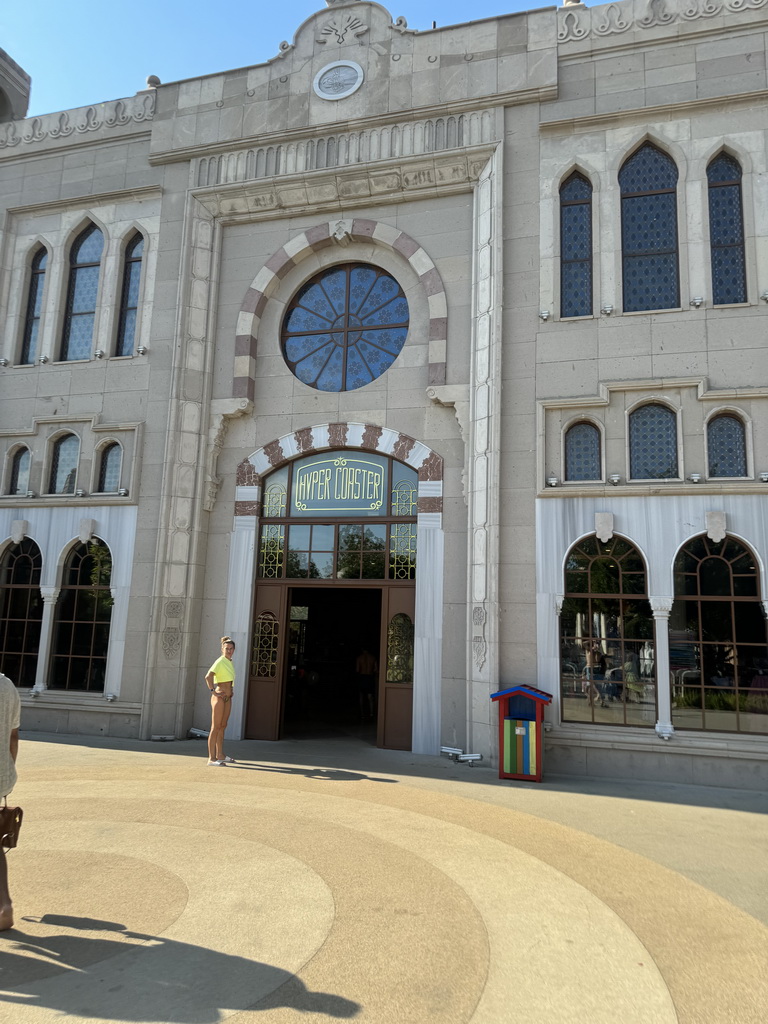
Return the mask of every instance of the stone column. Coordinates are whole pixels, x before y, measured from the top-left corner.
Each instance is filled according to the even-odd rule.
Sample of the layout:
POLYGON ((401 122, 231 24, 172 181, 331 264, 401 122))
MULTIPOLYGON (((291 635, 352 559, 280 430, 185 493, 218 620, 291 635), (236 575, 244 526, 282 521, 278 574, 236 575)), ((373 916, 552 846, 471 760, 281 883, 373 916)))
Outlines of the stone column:
POLYGON ((414 665, 412 749, 414 753, 435 754, 439 753, 441 722, 442 656, 444 536, 441 513, 419 513, 418 518, 418 568, 416 577, 415 610, 414 665))
POLYGON ((667 597, 651 597, 650 602, 654 616, 655 628, 655 661, 657 689, 658 720, 655 727, 657 734, 664 739, 669 739, 675 734, 671 719, 671 697, 668 622, 674 599, 667 597))
POLYGON ((237 646, 233 659, 237 681, 234 687, 231 716, 225 732, 225 739, 239 740, 243 738, 244 732, 249 673, 249 647, 251 635, 251 617, 255 574, 256 540, 259 519, 254 516, 236 516, 231 536, 229 570, 224 622, 237 646))
POLYGON ((35 684, 32 689, 37 692, 46 691, 47 669, 50 658, 50 651, 52 640, 54 611, 60 592, 60 588, 54 587, 41 586, 40 590, 44 603, 37 663, 35 684))

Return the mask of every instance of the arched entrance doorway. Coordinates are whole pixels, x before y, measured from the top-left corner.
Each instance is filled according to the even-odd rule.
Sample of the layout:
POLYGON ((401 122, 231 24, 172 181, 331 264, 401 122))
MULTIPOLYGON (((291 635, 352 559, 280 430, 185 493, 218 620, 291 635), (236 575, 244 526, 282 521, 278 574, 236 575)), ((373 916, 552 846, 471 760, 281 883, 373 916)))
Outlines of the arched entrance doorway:
POLYGON ((330 729, 368 733, 382 746, 410 749, 414 652, 413 641, 417 544, 416 526, 418 477, 414 469, 384 454, 339 451, 315 453, 288 463, 265 478, 256 554, 256 582, 245 732, 246 738, 271 739, 290 734, 316 735, 330 729))
POLYGON ((364 723, 379 745, 436 754, 440 740, 443 554, 442 507, 442 458, 421 443, 399 432, 369 424, 333 423, 304 429, 277 439, 248 458, 239 466, 226 612, 227 629, 238 640, 238 677, 250 680, 235 696, 229 734, 233 737, 278 738, 282 735, 326 734, 328 721, 364 723))

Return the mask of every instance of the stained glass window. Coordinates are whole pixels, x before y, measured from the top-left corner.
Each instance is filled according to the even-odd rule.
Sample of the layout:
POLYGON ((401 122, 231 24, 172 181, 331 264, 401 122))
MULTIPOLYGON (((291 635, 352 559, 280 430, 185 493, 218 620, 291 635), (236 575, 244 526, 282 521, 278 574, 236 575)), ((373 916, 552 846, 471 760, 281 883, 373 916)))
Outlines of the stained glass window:
POLYGON ((283 322, 282 340, 284 356, 290 369, 301 382, 322 391, 340 392, 357 389, 380 377, 393 363, 402 349, 408 332, 409 312, 406 297, 395 279, 378 268, 363 264, 349 264, 325 270, 310 280, 291 301, 283 322))
POLYGON ((561 317, 583 316, 592 314, 592 187, 588 180, 579 173, 574 173, 562 184, 560 192, 561 240, 561 317))
POLYGON ((29 489, 29 481, 31 462, 31 453, 25 446, 16 451, 12 457, 10 483, 8 493, 12 495, 25 495, 29 489))
POLYGON ((599 724, 653 727, 656 720, 656 678, 654 648, 654 619, 647 597, 645 564, 638 550, 622 538, 615 536, 605 543, 593 535, 577 543, 566 558, 563 602, 560 619, 562 720, 599 724))
POLYGON ((47 253, 46 249, 40 249, 33 258, 29 285, 21 357, 21 364, 33 364, 37 356, 39 331, 42 309, 42 301, 47 260, 47 253))
POLYGON ((573 481, 598 480, 602 479, 600 460, 600 437, 598 429, 592 423, 582 422, 574 425, 567 432, 565 438, 565 480, 573 481))
POLYGON ((675 599, 669 622, 670 650, 670 671, 672 683, 672 721, 676 728, 725 732, 768 733, 768 648, 765 619, 760 598, 759 567, 754 554, 742 543, 731 537, 716 542, 705 536, 698 536, 688 542, 676 558, 674 567, 675 599))
POLYGON ((680 306, 679 285, 676 192, 678 172, 672 159, 649 143, 645 143, 624 164, 619 173, 622 202, 623 301, 624 311, 636 311, 674 308, 680 306))
POLYGON ((79 452, 79 439, 74 435, 67 435, 58 439, 54 444, 49 487, 49 494, 74 494, 79 452))
POLYGON ((747 475, 745 432, 743 422, 735 416, 727 415, 719 415, 711 420, 707 427, 709 477, 743 477, 747 475))
POLYGON ((28 537, 8 548, 0 561, 0 670, 19 687, 31 688, 35 682, 43 607, 40 585, 42 558, 37 544, 28 537))
POLYGON ((119 443, 113 442, 102 449, 98 485, 98 491, 110 493, 119 491, 120 479, 122 456, 122 449, 119 443))
POLYGON ((738 161, 726 153, 720 153, 707 167, 713 293, 713 304, 718 304, 747 302, 745 267, 741 182, 742 172, 738 161))
POLYGON ((91 353, 100 270, 100 264, 104 241, 102 233, 92 224, 83 231, 73 244, 70 255, 70 273, 65 318, 60 357, 62 361, 89 359, 91 353))
POLYGON ((675 413, 666 407, 658 404, 647 404, 634 411, 629 417, 630 475, 631 479, 672 479, 678 477, 677 422, 675 413))
POLYGON ((138 232, 129 243, 125 251, 121 303, 115 353, 118 357, 132 355, 135 341, 142 259, 143 258, 144 240, 138 232))

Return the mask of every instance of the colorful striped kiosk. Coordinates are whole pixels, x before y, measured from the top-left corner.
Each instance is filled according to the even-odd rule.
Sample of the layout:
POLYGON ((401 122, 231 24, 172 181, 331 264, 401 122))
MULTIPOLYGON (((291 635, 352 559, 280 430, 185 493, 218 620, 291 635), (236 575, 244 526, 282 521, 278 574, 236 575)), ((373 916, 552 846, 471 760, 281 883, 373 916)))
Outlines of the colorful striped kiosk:
POLYGON ((542 727, 544 707, 552 702, 552 695, 539 689, 525 685, 517 685, 491 695, 491 700, 499 702, 499 777, 540 782, 542 776, 543 756, 542 727))

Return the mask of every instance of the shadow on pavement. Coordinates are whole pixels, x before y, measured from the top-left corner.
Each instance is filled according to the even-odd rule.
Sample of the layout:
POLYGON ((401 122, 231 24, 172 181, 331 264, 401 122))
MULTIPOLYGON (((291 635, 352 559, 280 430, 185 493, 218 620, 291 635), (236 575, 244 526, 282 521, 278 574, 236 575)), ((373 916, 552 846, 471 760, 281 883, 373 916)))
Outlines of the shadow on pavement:
POLYGON ((61 934, 38 936, 15 928, 0 934, 0 982, 3 1003, 48 1008, 70 1017, 139 1022, 170 1020, 183 1024, 217 1024, 231 1013, 247 1009, 257 1011, 281 1007, 338 1018, 352 1019, 362 1010, 360 1004, 335 994, 311 991, 292 973, 268 964, 182 942, 130 931, 116 922, 51 914, 23 921, 63 930, 61 934), (105 938, 67 933, 80 931, 113 933, 105 938))

